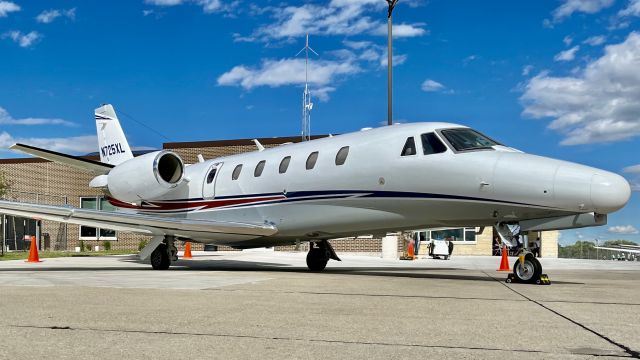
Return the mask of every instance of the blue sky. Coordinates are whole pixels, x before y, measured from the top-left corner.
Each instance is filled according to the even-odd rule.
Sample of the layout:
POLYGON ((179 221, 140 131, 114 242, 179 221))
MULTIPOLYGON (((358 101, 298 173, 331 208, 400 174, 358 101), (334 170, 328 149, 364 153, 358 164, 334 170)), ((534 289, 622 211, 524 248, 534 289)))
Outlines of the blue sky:
MULTIPOLYGON (((54 1, 0 0, 0 148, 19 141, 77 154, 95 151, 93 109, 103 102, 114 104, 133 147, 158 149, 165 140, 183 141, 299 135, 303 58, 294 56, 304 44, 304 33, 310 32, 311 46, 320 54, 311 61, 311 89, 315 104, 312 116, 312 134, 341 133, 380 125, 386 120, 386 2, 382 0, 280 1, 155 0, 87 1, 54 1), (150 131, 135 121, 149 125, 168 139, 150 131)), ((394 80, 394 117, 399 121, 450 121, 472 126, 507 144, 528 152, 586 164, 624 174, 640 190, 640 28, 640 0, 457 1, 451 0, 400 1, 393 15, 396 26, 394 80)), ((635 191, 628 207, 610 217, 609 226, 562 232, 562 244, 578 240, 623 238, 640 241, 640 196, 635 191)), ((0 157, 16 156, 0 150, 0 157)))

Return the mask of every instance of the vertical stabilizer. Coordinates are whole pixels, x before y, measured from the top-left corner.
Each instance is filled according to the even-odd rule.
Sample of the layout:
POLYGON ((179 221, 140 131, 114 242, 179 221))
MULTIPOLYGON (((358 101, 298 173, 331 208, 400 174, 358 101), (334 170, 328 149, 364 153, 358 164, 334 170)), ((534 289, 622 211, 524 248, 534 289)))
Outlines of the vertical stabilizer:
POLYGON ((117 165, 134 157, 130 148, 114 110, 113 105, 106 104, 94 110, 95 114, 100 157, 101 162, 113 165, 117 165))

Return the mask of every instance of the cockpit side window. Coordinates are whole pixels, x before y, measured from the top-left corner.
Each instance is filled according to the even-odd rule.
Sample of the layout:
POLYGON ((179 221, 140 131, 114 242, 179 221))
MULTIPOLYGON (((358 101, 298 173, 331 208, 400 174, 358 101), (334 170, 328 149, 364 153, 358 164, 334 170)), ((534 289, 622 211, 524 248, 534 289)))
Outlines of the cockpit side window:
POLYGON ((441 153, 446 152, 447 148, 437 136, 433 133, 426 133, 421 135, 421 139, 423 148, 423 154, 425 155, 441 153))
POLYGON ((416 155, 416 149, 414 137, 408 137, 406 141, 402 151, 401 156, 407 156, 416 155))
POLYGON ((457 128, 455 129, 450 129, 442 130, 441 133, 453 147, 457 151, 467 151, 483 149, 492 149, 493 146, 501 144, 472 129, 466 128, 457 128))

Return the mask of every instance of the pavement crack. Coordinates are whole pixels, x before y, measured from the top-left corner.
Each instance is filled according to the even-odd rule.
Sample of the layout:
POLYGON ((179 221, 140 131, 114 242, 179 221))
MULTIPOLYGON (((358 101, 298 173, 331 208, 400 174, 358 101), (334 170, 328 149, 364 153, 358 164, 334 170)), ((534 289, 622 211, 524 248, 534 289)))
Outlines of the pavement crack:
POLYGON ((632 349, 629 347, 616 341, 605 335, 561 313, 543 304, 542 303, 527 296, 509 286, 504 282, 494 277, 483 271, 487 276, 492 278, 499 283, 516 294, 529 301, 558 316, 591 333, 611 344, 621 349, 632 358, 640 359, 640 352, 632 349))
MULTIPOLYGON (((197 336, 227 338, 282 341, 306 342, 332 344, 350 345, 403 347, 429 349, 470 350, 496 352, 510 352, 536 354, 550 354, 557 355, 557 353, 547 351, 527 349, 517 349, 490 347, 470 346, 436 345, 409 343, 401 343, 366 341, 357 341, 322 339, 314 339, 291 337, 248 335, 217 333, 187 332, 174 331, 123 329, 109 329, 89 328, 62 326, 11 325, 8 327, 52 330, 85 331, 92 332, 135 333, 139 334, 162 335, 197 336)), ((583 353, 580 355, 603 356, 603 354, 593 353, 583 353)), ((615 357, 628 358, 628 356, 623 356, 612 354, 608 354, 609 357, 615 357)))

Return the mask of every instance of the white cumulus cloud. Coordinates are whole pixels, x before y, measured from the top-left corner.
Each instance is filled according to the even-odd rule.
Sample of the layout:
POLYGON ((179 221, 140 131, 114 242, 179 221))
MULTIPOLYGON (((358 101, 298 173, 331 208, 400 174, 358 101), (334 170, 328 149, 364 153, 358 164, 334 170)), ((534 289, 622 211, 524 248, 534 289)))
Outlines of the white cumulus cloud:
MULTIPOLYGON (((384 14, 386 2, 378 0, 331 0, 327 5, 320 5, 309 3, 297 6, 282 5, 259 10, 261 13, 269 12, 274 22, 257 28, 250 36, 236 36, 237 41, 253 41, 258 40, 267 42, 271 40, 287 40, 303 36, 307 33, 319 35, 341 35, 346 36, 363 34, 376 35, 387 35, 386 21, 381 20, 379 14, 384 14), (377 14, 373 18, 371 14, 377 14)), ((405 23, 394 24, 394 37, 413 37, 425 35, 424 23, 409 24, 405 23)))
POLYGON ((23 33, 19 31, 11 31, 5 32, 2 36, 2 38, 8 38, 12 40, 16 43, 21 47, 27 48, 32 46, 39 41, 42 37, 42 35, 36 31, 32 31, 28 33, 23 33))
POLYGON ((583 41, 583 43, 592 46, 598 46, 603 44, 606 40, 606 36, 602 35, 598 35, 600 36, 594 36, 590 37, 583 41))
POLYGON ((640 174, 640 164, 636 165, 630 166, 624 168, 622 172, 636 174, 640 174))
POLYGON ((570 16, 574 13, 582 13, 593 14, 598 12, 605 8, 611 6, 614 2, 614 0, 563 0, 561 5, 553 11, 552 15, 555 22, 561 21, 565 18, 570 16))
POLYGON ((563 133, 565 137, 560 144, 572 145, 625 140, 640 135, 640 70, 640 33, 632 32, 622 43, 606 46, 604 55, 588 63, 584 68, 580 68, 573 76, 557 77, 544 72, 530 79, 525 85, 521 100, 524 106, 523 115, 532 118, 552 118, 549 128, 563 133))
POLYGON ((14 12, 20 11, 22 9, 18 5, 10 1, 0 1, 0 18, 5 17, 7 17, 9 13, 14 12))
POLYGON ((637 234, 640 232, 634 226, 630 225, 621 225, 619 226, 615 226, 609 227, 608 232, 618 234, 637 234))
MULTIPOLYGON (((239 65, 224 73, 218 77, 217 82, 219 86, 238 86, 248 90, 261 86, 274 87, 305 84, 305 60, 300 58, 287 58, 278 60, 271 59, 263 60, 261 64, 255 67, 239 65)), ((336 83, 341 77, 351 75, 362 71, 356 63, 349 61, 316 60, 309 63, 309 83, 314 87, 310 90, 322 100, 328 99, 328 93, 334 90, 334 87, 327 85, 336 83)))
POLYGON ((557 54, 554 58, 555 61, 571 61, 575 59, 575 54, 579 51, 580 47, 579 46, 575 46, 571 48, 561 52, 557 54))
POLYGON ((46 10, 42 12, 36 17, 36 21, 42 23, 46 24, 51 23, 60 17, 65 17, 71 20, 75 20, 76 11, 76 7, 71 9, 56 9, 46 10))
POLYGON ((3 125, 59 125, 70 126, 74 125, 73 123, 68 121, 56 118, 25 118, 17 119, 12 117, 4 108, 0 107, 0 124, 3 125))
POLYGON ((630 0, 630 1, 627 7, 621 10, 618 14, 618 15, 623 16, 640 16, 640 0, 630 0))
POLYGON ((430 79, 426 79, 421 85, 421 89, 426 92, 436 92, 445 90, 446 88, 444 85, 434 80, 430 79))
POLYGON ((84 154, 97 151, 97 138, 95 135, 91 135, 68 137, 42 138, 32 137, 14 137, 5 131, 0 132, 0 149, 5 149, 16 143, 21 143, 51 150, 59 152, 75 154, 84 154))
POLYGON ((524 76, 528 76, 534 68, 534 66, 532 65, 527 65, 523 67, 522 71, 522 75, 524 76))
POLYGON ((231 1, 228 5, 224 4, 221 0, 145 0, 146 4, 157 6, 166 7, 176 6, 190 3, 201 7, 204 13, 212 13, 225 10, 229 10, 237 5, 237 1, 231 1))

